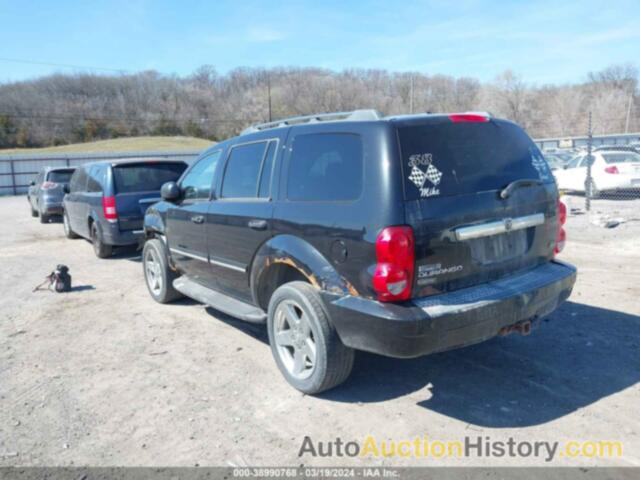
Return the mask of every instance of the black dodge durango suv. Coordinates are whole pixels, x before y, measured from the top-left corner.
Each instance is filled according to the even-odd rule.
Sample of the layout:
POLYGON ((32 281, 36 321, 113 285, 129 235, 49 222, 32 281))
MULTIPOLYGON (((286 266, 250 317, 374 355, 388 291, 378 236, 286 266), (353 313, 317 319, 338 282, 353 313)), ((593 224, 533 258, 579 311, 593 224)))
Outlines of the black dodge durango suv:
POLYGON ((240 319, 266 324, 271 348, 280 371, 296 389, 313 394, 341 384, 350 374, 356 349, 396 357, 413 357, 469 345, 515 330, 527 334, 533 322, 547 315, 570 295, 577 274, 574 267, 555 259, 566 241, 563 226, 566 214, 551 173, 540 151, 519 126, 483 113, 437 114, 383 117, 371 110, 296 118, 258 125, 205 151, 178 181, 162 185, 162 201, 148 208, 144 221, 143 269, 150 296, 162 303, 185 295, 240 319))

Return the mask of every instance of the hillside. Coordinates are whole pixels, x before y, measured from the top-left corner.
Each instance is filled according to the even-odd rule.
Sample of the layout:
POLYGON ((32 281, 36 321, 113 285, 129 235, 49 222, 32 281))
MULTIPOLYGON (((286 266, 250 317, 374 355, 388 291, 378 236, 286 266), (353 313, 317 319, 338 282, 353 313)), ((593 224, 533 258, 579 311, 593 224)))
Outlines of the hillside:
POLYGON ((0 155, 7 154, 16 155, 20 154, 61 153, 90 153, 113 152, 152 151, 197 150, 202 150, 212 145, 214 142, 204 139, 192 137, 176 136, 146 136, 142 137, 132 137, 112 139, 92 142, 71 144, 53 147, 37 148, 26 148, 0 149, 0 155))

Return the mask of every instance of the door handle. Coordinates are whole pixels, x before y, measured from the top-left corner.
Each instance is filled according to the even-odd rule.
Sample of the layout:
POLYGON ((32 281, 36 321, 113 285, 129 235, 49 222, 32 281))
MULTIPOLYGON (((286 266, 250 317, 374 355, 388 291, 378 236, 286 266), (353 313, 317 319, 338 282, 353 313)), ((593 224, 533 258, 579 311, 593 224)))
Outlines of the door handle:
POLYGON ((266 220, 262 220, 254 219, 255 220, 250 220, 248 223, 249 228, 256 230, 264 230, 266 229, 268 224, 266 220))
POLYGON ((193 223, 200 224, 204 223, 204 216, 200 215, 196 215, 198 216, 192 216, 190 219, 193 223))

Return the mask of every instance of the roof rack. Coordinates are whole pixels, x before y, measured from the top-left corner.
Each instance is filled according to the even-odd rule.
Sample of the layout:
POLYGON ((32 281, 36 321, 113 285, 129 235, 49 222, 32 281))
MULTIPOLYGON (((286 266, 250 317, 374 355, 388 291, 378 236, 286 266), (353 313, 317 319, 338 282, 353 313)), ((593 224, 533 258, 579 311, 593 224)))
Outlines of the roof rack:
POLYGON ((273 128, 281 127, 299 124, 338 121, 357 121, 378 120, 383 117, 374 109, 364 109, 362 110, 356 110, 348 112, 340 112, 317 114, 305 116, 300 116, 287 118, 270 122, 253 125, 242 131, 241 135, 252 133, 273 128))

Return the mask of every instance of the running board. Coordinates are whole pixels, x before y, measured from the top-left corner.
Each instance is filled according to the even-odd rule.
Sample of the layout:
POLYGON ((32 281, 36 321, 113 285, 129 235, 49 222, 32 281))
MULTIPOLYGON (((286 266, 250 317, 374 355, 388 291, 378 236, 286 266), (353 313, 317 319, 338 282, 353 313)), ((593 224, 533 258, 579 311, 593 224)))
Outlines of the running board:
POLYGON ((199 302, 207 305, 227 314, 245 321, 253 323, 265 323, 267 316, 263 310, 255 306, 246 303, 219 292, 212 290, 182 276, 173 281, 173 287, 181 293, 199 302))

